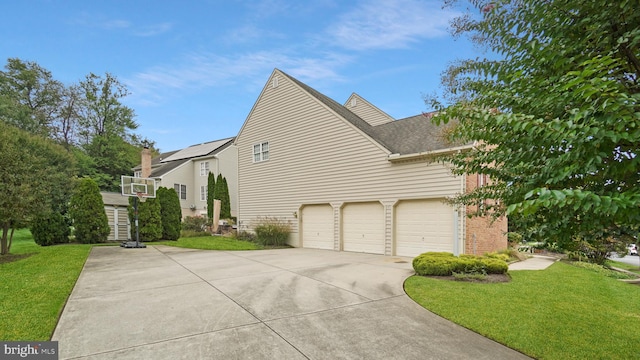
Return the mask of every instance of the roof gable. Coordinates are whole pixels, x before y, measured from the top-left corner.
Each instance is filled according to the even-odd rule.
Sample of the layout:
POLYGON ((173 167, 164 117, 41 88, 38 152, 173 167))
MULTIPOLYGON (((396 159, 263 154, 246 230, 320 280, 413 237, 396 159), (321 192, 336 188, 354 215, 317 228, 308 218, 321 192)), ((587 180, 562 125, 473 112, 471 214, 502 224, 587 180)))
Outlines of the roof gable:
POLYGON ((378 108, 356 93, 352 93, 343 106, 351 111, 373 126, 384 124, 396 120, 378 108))
POLYGON ((278 69, 275 69, 269 79, 252 108, 236 138, 240 138, 245 127, 269 87, 277 86, 277 77, 282 76, 289 80, 314 99, 359 130, 361 134, 367 137, 374 143, 392 154, 405 155, 453 148, 462 144, 453 144, 447 141, 445 134, 447 130, 453 124, 443 125, 436 125, 431 122, 430 117, 422 114, 399 120, 394 119, 374 106, 354 92, 344 106, 302 82, 278 69), (368 110, 373 111, 378 119, 375 126, 366 121, 347 107, 353 98, 366 104, 368 110))

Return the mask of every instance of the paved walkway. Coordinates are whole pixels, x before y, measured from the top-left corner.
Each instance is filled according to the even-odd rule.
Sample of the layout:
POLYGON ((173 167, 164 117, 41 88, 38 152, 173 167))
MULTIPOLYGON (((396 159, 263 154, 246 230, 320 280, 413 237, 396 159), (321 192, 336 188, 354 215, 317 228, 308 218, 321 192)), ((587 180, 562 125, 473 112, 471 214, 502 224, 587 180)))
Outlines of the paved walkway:
POLYGON ((405 278, 413 274, 409 258, 306 249, 295 249, 229 252, 192 250, 160 246, 150 246, 145 249, 126 249, 118 247, 94 247, 69 299, 53 336, 59 343, 60 359, 463 359, 527 359, 523 355, 433 314, 416 304, 405 294, 402 286, 405 278))
POLYGON ((548 256, 538 255, 532 255, 531 257, 523 261, 513 263, 509 265, 509 271, 516 270, 544 270, 557 261, 557 258, 552 257, 548 256))

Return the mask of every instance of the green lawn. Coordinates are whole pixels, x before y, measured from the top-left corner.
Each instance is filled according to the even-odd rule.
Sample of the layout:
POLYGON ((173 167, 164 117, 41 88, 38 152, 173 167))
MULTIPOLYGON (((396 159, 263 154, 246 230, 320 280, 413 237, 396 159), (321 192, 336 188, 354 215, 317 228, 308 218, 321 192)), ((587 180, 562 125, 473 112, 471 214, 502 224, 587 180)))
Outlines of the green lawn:
POLYGON ((16 230, 10 254, 0 257, 0 320, 0 339, 5 341, 18 340, 26 341, 49 340, 56 325, 58 318, 71 291, 82 269, 91 248, 91 245, 65 245, 42 247, 35 244, 28 230, 16 230))
POLYGON ((255 250, 262 249, 261 246, 255 243, 221 236, 204 236, 202 237, 191 237, 181 238, 176 241, 168 241, 145 243, 148 245, 165 245, 185 248, 209 250, 255 250))
POLYGON ((611 260, 607 260, 607 264, 613 267, 626 270, 640 275, 640 259, 638 259, 638 263, 634 265, 617 261, 611 260))
POLYGON ((544 359, 625 359, 638 358, 640 343, 640 286, 627 284, 593 271, 558 262, 546 270, 536 271, 512 271, 512 282, 486 284, 451 281, 415 276, 406 280, 405 289, 409 296, 426 308, 437 314, 535 358, 544 359))

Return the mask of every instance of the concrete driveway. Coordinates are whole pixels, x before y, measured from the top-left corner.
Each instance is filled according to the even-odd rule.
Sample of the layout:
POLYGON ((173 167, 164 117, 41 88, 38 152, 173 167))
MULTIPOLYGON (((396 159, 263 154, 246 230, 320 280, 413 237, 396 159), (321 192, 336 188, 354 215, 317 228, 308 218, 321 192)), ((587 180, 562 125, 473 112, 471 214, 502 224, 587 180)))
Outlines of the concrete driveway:
POLYGON ((403 280, 413 274, 409 258, 307 249, 294 249, 228 252, 191 250, 162 246, 150 246, 145 249, 126 249, 118 247, 94 247, 63 312, 52 339, 59 342, 60 359, 80 358, 101 359, 511 359, 528 358, 519 353, 434 315, 413 302, 403 291, 403 280))

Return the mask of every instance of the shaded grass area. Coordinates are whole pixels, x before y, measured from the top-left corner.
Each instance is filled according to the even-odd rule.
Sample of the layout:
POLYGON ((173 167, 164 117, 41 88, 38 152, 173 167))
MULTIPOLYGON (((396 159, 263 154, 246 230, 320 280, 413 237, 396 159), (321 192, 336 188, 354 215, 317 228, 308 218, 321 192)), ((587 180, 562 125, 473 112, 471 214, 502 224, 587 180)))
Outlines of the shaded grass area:
POLYGON ((607 260, 607 265, 614 267, 632 272, 640 275, 640 260, 639 258, 638 264, 634 265, 622 262, 611 260, 607 260))
POLYGON ((26 341, 49 340, 56 325, 59 316, 88 256, 91 245, 61 245, 45 247, 41 247, 35 244, 28 230, 24 229, 15 231, 11 254, 0 256, 0 310, 0 340, 11 341, 21 340, 26 341))
POLYGON ((181 238, 176 241, 166 241, 146 243, 148 245, 163 245, 193 249, 212 250, 256 250, 264 248, 260 245, 255 243, 222 236, 204 236, 202 237, 187 237, 181 238))
POLYGON ((512 281, 508 283, 489 283, 485 284, 451 281, 415 276, 405 281, 405 290, 410 297, 427 309, 435 313, 530 356, 541 359, 626 359, 637 358, 640 321, 640 286, 627 284, 589 270, 559 262, 542 271, 511 271, 512 281))

